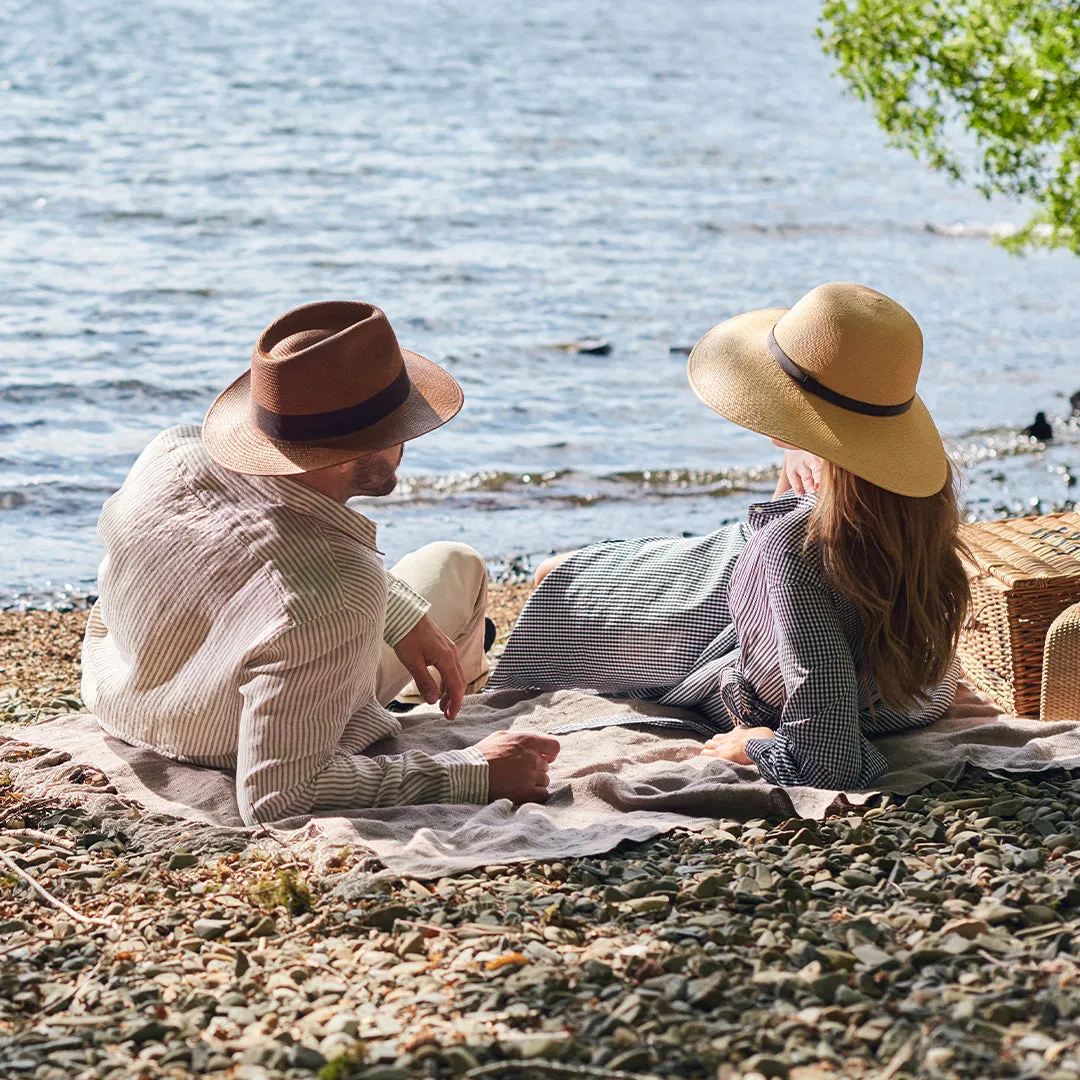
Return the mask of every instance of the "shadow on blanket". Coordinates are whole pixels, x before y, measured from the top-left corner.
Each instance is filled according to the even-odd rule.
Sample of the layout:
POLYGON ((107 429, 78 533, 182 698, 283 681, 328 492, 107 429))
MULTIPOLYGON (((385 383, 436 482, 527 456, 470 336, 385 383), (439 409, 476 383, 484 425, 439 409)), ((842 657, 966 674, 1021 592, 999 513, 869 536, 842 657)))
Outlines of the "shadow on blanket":
MULTIPOLYGON (((742 820, 772 816, 821 818, 831 809, 863 803, 878 790, 908 794, 936 779, 953 780, 969 765, 993 771, 1024 772, 1080 765, 1080 723, 1045 724, 1000 715, 991 701, 964 687, 948 717, 931 727, 877 741, 891 765, 873 792, 844 793, 810 788, 780 788, 762 781, 756 770, 698 756, 699 740, 682 733, 621 726, 562 735, 562 751, 552 770, 552 795, 546 804, 514 808, 505 800, 483 807, 455 805, 391 807, 311 815, 276 823, 271 831, 291 843, 362 847, 378 857, 397 876, 434 877, 486 864, 597 855, 625 840, 643 840, 676 827, 701 829, 723 818, 742 820)), ((117 798, 150 811, 250 835, 239 817, 231 773, 176 762, 104 735, 93 716, 69 714, 39 725, 7 731, 8 739, 64 752, 72 763, 95 766, 107 776, 117 798)), ((471 745, 498 728, 540 731, 605 716, 679 716, 678 712, 648 703, 612 701, 570 691, 539 695, 508 691, 468 699, 454 725, 427 707, 402 716, 402 734, 369 748, 371 754, 396 754, 413 748, 434 752, 471 745)), ((80 802, 93 796, 70 779, 71 767, 53 764, 18 780, 44 793, 80 802)))

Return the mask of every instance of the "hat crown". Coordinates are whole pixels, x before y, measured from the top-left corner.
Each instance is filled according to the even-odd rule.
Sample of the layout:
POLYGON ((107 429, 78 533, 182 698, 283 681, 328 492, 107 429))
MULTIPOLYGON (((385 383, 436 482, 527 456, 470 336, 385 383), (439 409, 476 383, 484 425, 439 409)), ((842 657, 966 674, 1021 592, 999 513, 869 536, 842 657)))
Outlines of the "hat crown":
POLYGON ((347 301, 327 301, 305 305, 288 312, 265 329, 254 347, 251 368, 251 396, 254 404, 273 413, 287 415, 309 415, 325 413, 365 403, 401 376, 405 362, 394 332, 384 312, 371 304, 347 301))
POLYGON ((897 406, 913 398, 922 362, 923 338, 917 322, 901 305, 871 288, 851 283, 831 283, 814 288, 778 319, 773 332, 777 343, 787 356, 826 388, 847 397, 876 406, 897 406))

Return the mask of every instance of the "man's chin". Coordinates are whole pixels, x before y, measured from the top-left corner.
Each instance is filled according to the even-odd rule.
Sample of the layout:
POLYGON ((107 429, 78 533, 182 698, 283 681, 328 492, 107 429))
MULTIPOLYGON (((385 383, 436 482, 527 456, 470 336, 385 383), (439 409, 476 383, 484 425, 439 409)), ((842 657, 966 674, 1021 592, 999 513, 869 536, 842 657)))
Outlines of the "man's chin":
POLYGON ((380 482, 364 485, 354 492, 353 497, 381 497, 391 494, 399 484, 396 475, 380 482))

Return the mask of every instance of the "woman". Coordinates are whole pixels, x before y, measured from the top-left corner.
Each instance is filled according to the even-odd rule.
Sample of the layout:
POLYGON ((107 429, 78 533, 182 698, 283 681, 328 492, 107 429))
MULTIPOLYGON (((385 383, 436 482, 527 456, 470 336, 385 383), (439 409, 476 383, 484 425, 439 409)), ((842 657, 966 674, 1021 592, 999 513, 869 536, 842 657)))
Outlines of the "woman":
POLYGON ((748 519, 704 537, 633 539, 598 544, 548 562, 488 687, 583 688, 604 694, 645 698, 696 712, 702 721, 649 720, 710 735, 701 753, 756 767, 772 783, 842 789, 867 787, 886 770, 886 762, 867 737, 914 728, 942 717, 952 702, 959 672, 953 654, 969 601, 969 585, 960 559, 959 516, 952 472, 937 428, 915 390, 922 359, 922 335, 914 319, 896 302, 864 286, 835 282, 812 290, 792 308, 753 311, 718 325, 699 342, 688 361, 691 386, 704 402, 727 419, 770 437, 788 452, 776 498, 750 508, 748 519))

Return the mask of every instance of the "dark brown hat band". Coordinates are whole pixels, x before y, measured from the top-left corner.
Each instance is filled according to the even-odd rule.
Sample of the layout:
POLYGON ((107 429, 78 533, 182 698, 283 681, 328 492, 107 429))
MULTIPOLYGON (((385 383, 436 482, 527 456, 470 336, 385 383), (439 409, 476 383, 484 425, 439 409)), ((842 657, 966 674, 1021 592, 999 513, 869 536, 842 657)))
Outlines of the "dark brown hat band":
POLYGON ((285 414, 271 411, 252 400, 253 419, 257 427, 270 438, 281 441, 302 442, 321 440, 352 434, 372 426, 387 417, 405 402, 411 392, 411 383, 407 369, 403 364, 400 375, 381 391, 360 403, 337 410, 308 414, 285 414))
POLYGON ((909 410, 915 399, 915 395, 903 403, 896 405, 877 405, 851 398, 830 389, 820 383, 788 356, 776 341, 773 329, 768 334, 768 347, 775 361, 782 370, 805 391, 837 406, 852 412, 873 416, 894 416, 901 415, 909 410))

